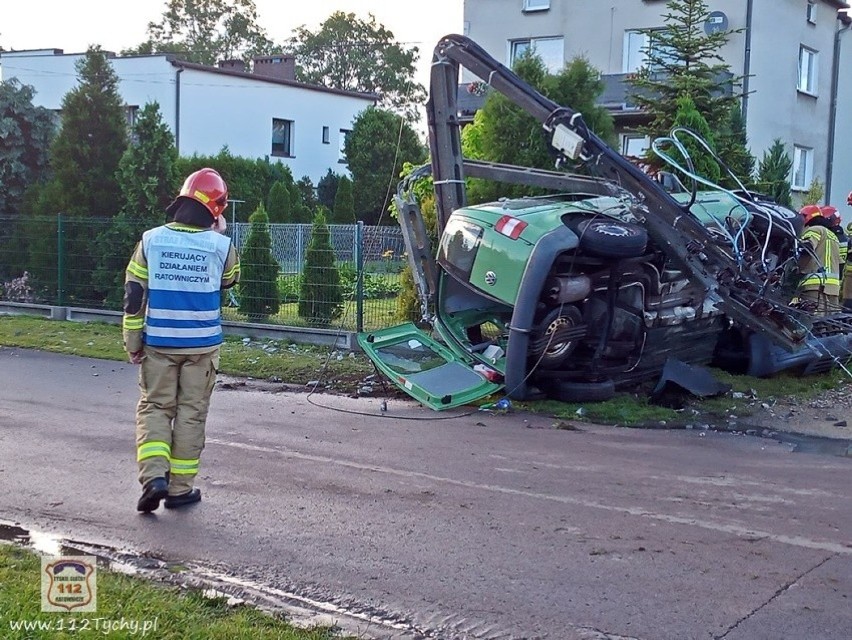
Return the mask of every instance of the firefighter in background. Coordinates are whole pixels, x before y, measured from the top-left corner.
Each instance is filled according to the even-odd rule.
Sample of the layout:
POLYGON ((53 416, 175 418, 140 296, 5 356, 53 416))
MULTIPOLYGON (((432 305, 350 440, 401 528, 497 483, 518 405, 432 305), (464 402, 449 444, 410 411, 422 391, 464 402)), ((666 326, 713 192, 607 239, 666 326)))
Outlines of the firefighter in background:
POLYGON ((141 394, 136 413, 136 431, 138 475, 143 490, 137 505, 137 511, 149 512, 157 509, 163 499, 165 508, 175 508, 201 501, 201 492, 194 484, 205 439, 206 418, 219 364, 219 347, 222 341, 220 314, 221 289, 235 285, 239 281, 240 267, 236 250, 224 233, 226 226, 224 214, 227 204, 227 185, 215 170, 206 167, 187 176, 177 198, 165 209, 174 221, 146 231, 137 245, 126 270, 123 329, 124 343, 131 362, 140 365, 139 385, 141 394))
POLYGON ((820 206, 821 214, 828 222, 828 226, 837 237, 839 244, 839 248, 841 279, 842 280, 842 272, 848 256, 848 238, 842 226, 842 221, 839 213, 837 209, 830 205, 820 206))
MULTIPOLYGON (((842 284, 841 299, 845 310, 852 312, 852 257, 849 250, 852 249, 852 221, 846 226, 847 244, 847 259, 845 263, 842 278, 842 284)), ((852 206, 852 191, 847 198, 847 204, 852 206)))
POLYGON ((799 259, 799 272, 803 275, 799 287, 800 299, 813 301, 816 305, 815 313, 823 315, 838 308, 840 289, 840 251, 837 236, 830 230, 830 221, 824 217, 821 208, 816 205, 806 205, 799 212, 804 221, 804 228, 801 235, 800 241, 803 246, 799 259))

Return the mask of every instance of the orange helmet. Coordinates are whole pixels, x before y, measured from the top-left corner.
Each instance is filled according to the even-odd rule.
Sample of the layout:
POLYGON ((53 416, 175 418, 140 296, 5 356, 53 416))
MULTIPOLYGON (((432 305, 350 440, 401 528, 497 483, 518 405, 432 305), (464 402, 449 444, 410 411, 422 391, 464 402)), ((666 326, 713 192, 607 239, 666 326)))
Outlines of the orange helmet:
POLYGON ((810 222, 816 217, 820 217, 824 214, 821 209, 818 205, 812 204, 803 206, 799 211, 799 213, 803 218, 806 225, 810 222))
POLYGON ((215 220, 223 213, 227 206, 228 191, 227 186, 218 172, 210 168, 203 168, 187 176, 181 188, 177 198, 184 197, 193 199, 205 206, 215 220))
POLYGON ((836 226, 841 224, 840 216, 836 207, 829 205, 821 206, 821 214, 832 226, 836 226))

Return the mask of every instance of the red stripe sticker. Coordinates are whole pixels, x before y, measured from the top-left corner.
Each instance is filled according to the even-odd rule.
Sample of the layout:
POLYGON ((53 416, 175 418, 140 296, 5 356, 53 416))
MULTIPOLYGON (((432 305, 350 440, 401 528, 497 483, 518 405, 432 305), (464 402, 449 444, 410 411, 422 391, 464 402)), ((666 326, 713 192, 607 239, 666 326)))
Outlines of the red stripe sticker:
POLYGON ((527 223, 507 215, 503 215, 498 221, 495 226, 496 231, 514 240, 518 239, 524 229, 528 226, 527 223))

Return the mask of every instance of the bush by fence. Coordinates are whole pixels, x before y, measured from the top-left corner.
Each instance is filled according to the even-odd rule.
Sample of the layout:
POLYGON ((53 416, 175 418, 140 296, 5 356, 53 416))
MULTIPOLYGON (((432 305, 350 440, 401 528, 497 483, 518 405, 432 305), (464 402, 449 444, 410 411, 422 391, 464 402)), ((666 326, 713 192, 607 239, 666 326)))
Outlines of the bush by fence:
MULTIPOLYGON (((0 300, 119 310, 122 296, 121 285, 96 276, 98 271, 127 263, 126 243, 118 243, 114 252, 103 246, 103 239, 110 237, 111 219, 61 216, 25 219, 0 215, 0 300)), ((354 225, 327 225, 328 242, 334 258, 329 268, 338 272, 343 304, 341 316, 329 322, 302 318, 297 311, 307 288, 303 286, 304 269, 313 231, 312 224, 268 224, 270 252, 278 266, 277 284, 280 303, 278 311, 262 320, 266 323, 300 327, 335 328, 352 331, 382 327, 393 322, 402 269, 405 261, 402 234, 398 227, 354 225)), ((234 321, 258 321, 240 312, 240 297, 252 287, 238 287, 223 294, 223 318, 234 321)), ((251 273, 250 254, 243 256, 249 236, 250 224, 237 222, 228 230, 242 258, 243 270, 251 273)))

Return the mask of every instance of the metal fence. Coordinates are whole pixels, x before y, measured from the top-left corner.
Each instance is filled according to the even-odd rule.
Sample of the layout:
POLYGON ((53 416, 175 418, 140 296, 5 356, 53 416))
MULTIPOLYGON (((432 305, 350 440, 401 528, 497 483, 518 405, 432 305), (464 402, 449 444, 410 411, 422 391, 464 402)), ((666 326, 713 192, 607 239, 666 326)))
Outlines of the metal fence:
MULTIPOLYGON (((247 223, 238 223, 227 229, 241 257, 242 280, 237 287, 222 292, 222 314, 226 320, 300 327, 361 331, 385 326, 394 321, 405 256, 402 235, 398 227, 355 225, 328 225, 326 234, 316 235, 311 224, 272 224, 255 228, 247 223)), ((61 216, 34 218, 0 216, 0 301, 121 310, 125 268, 136 244, 149 224, 118 217, 110 219, 61 216)))

